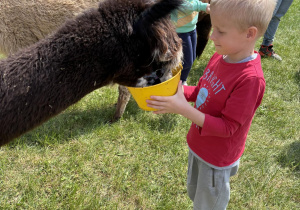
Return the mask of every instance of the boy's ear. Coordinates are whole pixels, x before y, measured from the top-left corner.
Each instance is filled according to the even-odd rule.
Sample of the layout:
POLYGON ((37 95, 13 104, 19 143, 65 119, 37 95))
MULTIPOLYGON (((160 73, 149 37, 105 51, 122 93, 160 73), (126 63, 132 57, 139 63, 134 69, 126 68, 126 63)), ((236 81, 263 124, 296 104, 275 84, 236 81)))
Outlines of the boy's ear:
POLYGON ((247 38, 253 39, 257 39, 256 38, 258 32, 258 29, 256 27, 252 26, 248 28, 247 33, 247 38))

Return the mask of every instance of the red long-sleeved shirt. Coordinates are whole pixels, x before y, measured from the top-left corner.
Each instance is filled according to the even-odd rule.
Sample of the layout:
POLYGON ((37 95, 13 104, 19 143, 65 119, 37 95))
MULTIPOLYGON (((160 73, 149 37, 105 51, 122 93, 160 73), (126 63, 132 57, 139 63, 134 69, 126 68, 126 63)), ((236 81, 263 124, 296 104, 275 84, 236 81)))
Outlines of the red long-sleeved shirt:
POLYGON ((197 86, 184 86, 184 95, 189 102, 195 102, 194 107, 205 114, 205 119, 202 129, 193 122, 187 135, 187 142, 190 148, 194 152, 205 161, 215 166, 222 167, 230 165, 239 159, 243 153, 248 132, 256 110, 260 104, 262 100, 265 88, 265 82, 262 69, 260 56, 253 60, 243 63, 227 63, 223 60, 222 55, 215 53, 208 64, 197 86))

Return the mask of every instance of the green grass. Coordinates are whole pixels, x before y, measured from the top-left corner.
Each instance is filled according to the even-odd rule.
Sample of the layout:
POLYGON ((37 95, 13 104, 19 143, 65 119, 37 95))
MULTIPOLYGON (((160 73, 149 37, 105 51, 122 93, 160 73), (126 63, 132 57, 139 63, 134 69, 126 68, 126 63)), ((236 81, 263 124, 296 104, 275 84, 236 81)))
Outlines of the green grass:
MULTIPOLYGON (((131 99, 121 120, 111 126, 108 122, 114 114, 114 104, 117 100, 117 85, 100 89, 88 95, 79 102, 46 123, 4 147, 0 148, 0 209, 139 209, 192 209, 192 203, 188 198, 186 190, 187 150, 185 137, 190 125, 189 121, 181 116, 170 114, 160 116, 139 109, 133 99, 131 99)), ((284 16, 277 32, 274 47, 277 53, 284 57, 282 62, 266 59, 261 60, 267 84, 263 102, 257 112, 252 124, 238 174, 231 179, 231 198, 228 209, 261 209, 288 210, 300 208, 300 69, 299 61, 300 55, 299 27, 300 17, 299 11, 300 2, 295 0, 288 13, 284 16)), ((188 80, 188 84, 196 84, 214 50, 210 41, 201 59, 196 61, 188 80)), ((257 50, 261 41, 257 42, 257 50)))

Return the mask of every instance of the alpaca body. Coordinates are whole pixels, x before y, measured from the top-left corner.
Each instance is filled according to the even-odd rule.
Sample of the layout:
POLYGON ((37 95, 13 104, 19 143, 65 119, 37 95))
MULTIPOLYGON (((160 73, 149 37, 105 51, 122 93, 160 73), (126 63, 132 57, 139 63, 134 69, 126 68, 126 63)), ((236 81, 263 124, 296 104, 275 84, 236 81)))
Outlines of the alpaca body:
POLYGON ((60 29, 50 36, 23 50, 10 56, 4 60, 0 61, 0 125, 0 146, 41 124, 78 101, 87 94, 96 89, 114 83, 129 86, 144 85, 143 75, 150 74, 160 68, 167 72, 174 68, 181 62, 182 54, 181 41, 177 35, 168 15, 174 9, 178 8, 182 1, 164 0, 156 4, 142 0, 125 1, 121 0, 111 0, 100 3, 99 9, 89 9, 75 19, 67 21, 60 29))
MULTIPOLYGON (((14 53, 19 50, 38 41, 54 31, 68 19, 74 17, 79 14, 85 9, 91 7, 96 7, 98 3, 105 0, 4 0, 0 2, 0 53, 7 55, 14 53)), ((200 57, 208 41, 209 33, 211 28, 210 15, 200 11, 197 26, 197 56, 200 57)), ((117 121, 123 114, 130 98, 130 94, 126 87, 122 86, 119 86, 118 91, 119 91, 119 95, 115 113, 111 122, 117 121)), ((207 4, 210 0, 201 0, 207 4)))
POLYGON ((85 9, 92 7, 97 7, 99 0, 0 0, 0 53, 7 55, 14 53, 20 49, 28 46, 44 38, 55 30, 67 20, 74 17, 79 14, 85 9))

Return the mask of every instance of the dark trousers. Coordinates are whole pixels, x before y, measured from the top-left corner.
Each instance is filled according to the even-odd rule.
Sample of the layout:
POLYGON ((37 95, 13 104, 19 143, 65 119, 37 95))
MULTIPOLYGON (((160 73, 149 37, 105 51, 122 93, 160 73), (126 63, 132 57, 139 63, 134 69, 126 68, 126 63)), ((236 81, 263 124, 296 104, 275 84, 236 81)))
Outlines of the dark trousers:
POLYGON ((193 31, 185 33, 178 33, 178 36, 182 39, 183 43, 183 57, 184 55, 183 62, 183 68, 181 74, 181 79, 182 81, 186 81, 194 61, 196 57, 197 36, 196 30, 197 29, 193 30, 193 31))

